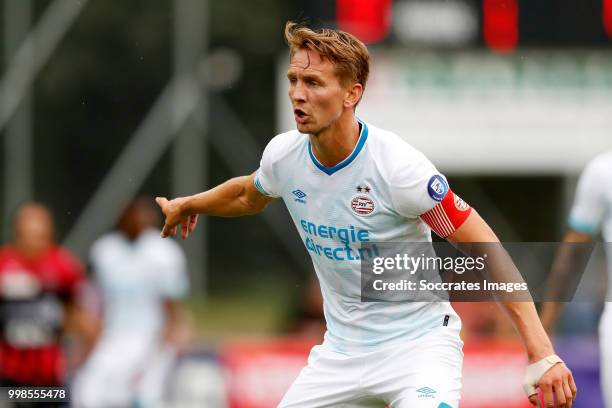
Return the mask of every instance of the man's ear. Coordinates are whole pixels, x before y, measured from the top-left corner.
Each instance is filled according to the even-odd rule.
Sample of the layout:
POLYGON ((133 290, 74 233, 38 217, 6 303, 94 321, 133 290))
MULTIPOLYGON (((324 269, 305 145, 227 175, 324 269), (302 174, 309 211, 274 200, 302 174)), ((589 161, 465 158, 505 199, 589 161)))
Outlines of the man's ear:
POLYGON ((347 90, 344 100, 344 106, 348 108, 354 108, 361 98, 363 94, 363 88, 362 84, 358 83, 353 83, 347 90))

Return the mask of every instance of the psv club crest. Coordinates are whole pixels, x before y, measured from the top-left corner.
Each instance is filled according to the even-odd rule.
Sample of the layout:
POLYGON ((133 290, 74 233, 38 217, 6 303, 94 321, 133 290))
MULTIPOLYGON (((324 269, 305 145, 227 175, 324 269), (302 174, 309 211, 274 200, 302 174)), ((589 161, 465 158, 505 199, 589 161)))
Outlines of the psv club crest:
POLYGON ((374 200, 364 195, 354 197, 351 201, 351 208, 356 214, 361 215, 368 215, 372 213, 375 209, 375 205, 374 200))
POLYGON ((360 185, 355 188, 359 194, 353 197, 350 204, 352 211, 359 215, 365 216, 370 214, 374 211, 375 207, 375 203, 368 195, 372 189, 368 186, 364 186, 360 185))

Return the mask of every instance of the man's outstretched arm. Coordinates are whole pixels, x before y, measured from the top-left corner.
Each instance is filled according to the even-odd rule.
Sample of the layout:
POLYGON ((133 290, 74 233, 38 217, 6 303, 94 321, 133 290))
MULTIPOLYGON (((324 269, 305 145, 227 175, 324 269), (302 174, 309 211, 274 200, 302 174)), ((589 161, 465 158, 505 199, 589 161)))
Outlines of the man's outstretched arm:
POLYGON ((183 239, 187 238, 188 234, 194 230, 197 224, 197 216, 201 214, 225 217, 235 217, 260 213, 273 199, 262 194, 254 186, 255 173, 250 175, 233 178, 214 188, 191 196, 181 197, 170 200, 164 197, 157 197, 156 201, 165 216, 165 224, 161 233, 161 237, 175 236, 178 225, 181 225, 181 235, 183 239))
MULTIPOLYGON (((533 302, 500 300, 500 302, 511 318, 525 346, 530 364, 539 362, 554 354, 554 349, 541 323, 533 302)), ((537 384, 542 391, 546 406, 553 406, 555 400, 558 407, 570 407, 576 395, 577 390, 570 370, 562 362, 554 365, 541 376, 537 384)), ((499 242, 498 238, 487 224, 476 211, 472 211, 463 224, 447 237, 450 242, 457 243, 464 243, 499 242)), ((533 405, 540 405, 537 401, 537 394, 528 396, 533 405)))

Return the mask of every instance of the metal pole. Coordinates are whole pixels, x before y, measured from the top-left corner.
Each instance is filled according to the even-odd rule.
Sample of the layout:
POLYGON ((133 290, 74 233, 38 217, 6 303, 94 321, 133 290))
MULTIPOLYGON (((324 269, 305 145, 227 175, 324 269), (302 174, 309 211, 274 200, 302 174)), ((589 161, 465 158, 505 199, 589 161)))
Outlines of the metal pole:
POLYGON ((199 103, 200 91, 199 93, 200 81, 192 75, 186 75, 172 80, 162 92, 117 159, 96 191, 91 197, 63 243, 78 254, 85 256, 93 241, 112 226, 124 207, 136 193, 179 129, 187 120, 199 103), (176 92, 180 93, 180 105, 175 104, 176 92))
MULTIPOLYGON (((180 129, 174 140, 172 151, 172 196, 182 196, 192 194, 206 189, 208 185, 208 145, 206 141, 208 125, 208 103, 206 81, 203 81, 203 85, 200 89, 199 103, 190 119, 180 129)), ((208 39, 208 2, 204 0, 174 0, 174 65, 175 77, 193 72, 200 61, 204 61, 208 39)), ((205 296, 207 283, 208 248, 207 241, 208 231, 206 218, 201 216, 197 229, 189 239, 181 243, 187 255, 191 281, 192 293, 199 296, 205 296)), ((181 107, 181 95, 175 94, 174 107, 181 107)), ((208 65, 203 63, 204 69, 208 65)), ((177 120, 177 115, 172 116, 177 120)))
MULTIPOLYGON (((27 37, 16 52, 0 81, 0 129, 3 129, 27 93, 37 75, 52 54, 62 38, 76 19, 88 0, 55 0, 47 9, 34 28, 29 32, 27 37)), ((15 7, 19 9, 23 1, 15 1, 15 7)))
MULTIPOLYGON (((4 147, 4 186, 3 193, 4 197, 3 216, 4 224, 2 234, 4 239, 9 238, 9 221, 13 211, 21 202, 32 199, 33 195, 32 124, 33 115, 30 89, 26 88, 21 103, 15 107, 15 113, 7 124, 4 147)), ((12 61, 27 35, 32 21, 32 0, 4 0, 4 61, 12 61)), ((31 58, 35 51, 31 43, 21 51, 27 58, 31 58)), ((9 102, 6 98, 2 98, 1 105, 6 106, 9 102)))

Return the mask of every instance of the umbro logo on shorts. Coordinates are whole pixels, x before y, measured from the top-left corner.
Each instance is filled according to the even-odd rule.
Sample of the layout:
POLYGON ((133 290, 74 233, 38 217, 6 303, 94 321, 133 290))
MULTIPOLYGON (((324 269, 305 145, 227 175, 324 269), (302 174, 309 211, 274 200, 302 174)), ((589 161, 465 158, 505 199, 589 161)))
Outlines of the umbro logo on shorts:
POLYGON ((417 396, 420 398, 435 398, 434 394, 438 393, 433 389, 428 387, 423 387, 418 389, 415 391, 420 394, 417 396))

